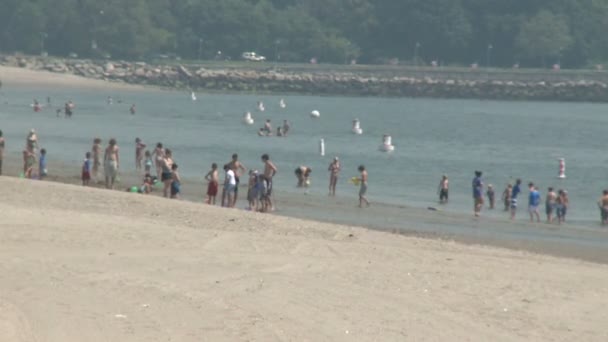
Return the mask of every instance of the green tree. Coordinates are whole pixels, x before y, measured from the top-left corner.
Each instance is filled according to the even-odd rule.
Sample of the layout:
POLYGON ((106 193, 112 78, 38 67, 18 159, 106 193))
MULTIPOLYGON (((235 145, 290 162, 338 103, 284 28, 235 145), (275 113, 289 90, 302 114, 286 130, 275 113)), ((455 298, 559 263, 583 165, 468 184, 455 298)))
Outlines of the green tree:
POLYGON ((561 16, 556 15, 551 12, 543 10, 536 15, 525 21, 516 39, 516 45, 521 55, 528 58, 539 60, 542 66, 545 67, 545 61, 547 57, 557 57, 572 44, 573 40, 570 34, 570 28, 565 18, 561 16))

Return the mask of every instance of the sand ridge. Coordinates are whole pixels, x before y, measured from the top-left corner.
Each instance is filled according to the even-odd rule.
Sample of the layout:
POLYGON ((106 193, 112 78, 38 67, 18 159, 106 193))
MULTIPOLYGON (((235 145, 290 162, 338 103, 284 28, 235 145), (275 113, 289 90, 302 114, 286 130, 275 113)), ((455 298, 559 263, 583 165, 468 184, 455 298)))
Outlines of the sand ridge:
POLYGON ((0 340, 5 341, 373 341, 434 340, 509 341, 513 340, 602 341, 608 339, 605 327, 608 292, 608 266, 501 249, 414 238, 356 228, 219 208, 181 201, 53 183, 1 177, 0 186, 4 195, 0 199, 0 309, 0 340))

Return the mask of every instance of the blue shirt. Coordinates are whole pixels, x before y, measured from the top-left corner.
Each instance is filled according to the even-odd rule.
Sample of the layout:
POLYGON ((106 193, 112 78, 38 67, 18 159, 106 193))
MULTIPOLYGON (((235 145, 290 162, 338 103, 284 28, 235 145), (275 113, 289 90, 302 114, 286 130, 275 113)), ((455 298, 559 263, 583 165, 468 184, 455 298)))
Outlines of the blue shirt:
POLYGON ((46 155, 41 155, 39 161, 39 166, 41 170, 45 170, 46 168, 47 163, 46 162, 46 155))
POLYGON ((521 191, 520 186, 516 184, 513 188, 511 194, 511 199, 516 199, 518 195, 521 191))
POLYGON ((483 184, 481 178, 479 177, 475 177, 473 180, 472 184, 473 190, 473 197, 476 198, 482 197, 483 184))
POLYGON ((538 206, 540 203, 540 193, 536 190, 532 190, 529 195, 529 205, 532 206, 538 206))
POLYGON ((89 159, 85 159, 83 166, 83 171, 88 172, 92 171, 91 170, 91 160, 89 159))

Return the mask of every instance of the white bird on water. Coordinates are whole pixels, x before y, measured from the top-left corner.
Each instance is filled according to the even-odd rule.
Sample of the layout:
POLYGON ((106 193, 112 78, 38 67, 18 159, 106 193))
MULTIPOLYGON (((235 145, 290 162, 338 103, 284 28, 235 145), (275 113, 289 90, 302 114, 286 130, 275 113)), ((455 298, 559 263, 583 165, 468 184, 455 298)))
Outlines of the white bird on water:
POLYGON ((286 108, 286 104, 284 100, 285 99, 280 99, 279 104, 280 108, 286 108))
POLYGON ((196 101, 197 99, 196 94, 193 92, 191 92, 191 97, 192 101, 196 101))
POLYGON ((311 117, 314 118, 319 118, 320 116, 320 112, 317 110, 313 110, 310 114, 311 117))

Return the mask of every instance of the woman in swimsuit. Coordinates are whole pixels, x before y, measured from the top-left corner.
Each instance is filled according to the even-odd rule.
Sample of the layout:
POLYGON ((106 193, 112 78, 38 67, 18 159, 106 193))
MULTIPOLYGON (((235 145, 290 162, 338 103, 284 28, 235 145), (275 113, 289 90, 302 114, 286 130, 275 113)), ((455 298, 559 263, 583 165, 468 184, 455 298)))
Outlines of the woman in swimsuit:
POLYGON ((171 176, 171 199, 175 199, 179 198, 179 195, 181 191, 181 180, 179 174, 177 170, 178 169, 178 165, 174 163, 173 164, 171 168, 172 171, 171 176))
POLYGON ((161 168, 161 180, 164 184, 163 193, 164 197, 169 197, 169 194, 173 178, 172 175, 172 168, 174 163, 172 158, 172 154, 171 150, 167 149, 164 152, 164 157, 162 161, 161 168))

